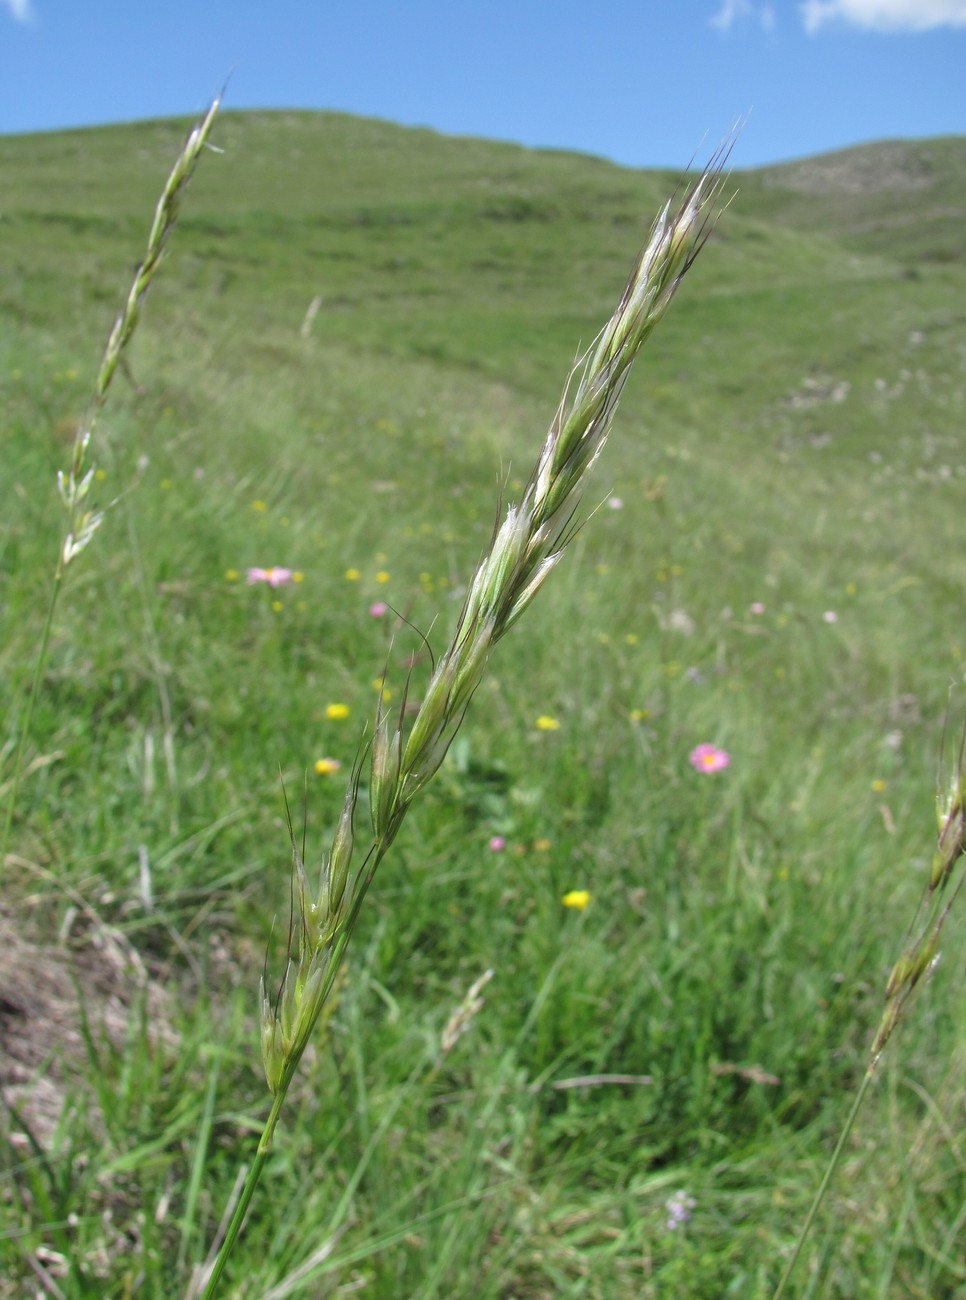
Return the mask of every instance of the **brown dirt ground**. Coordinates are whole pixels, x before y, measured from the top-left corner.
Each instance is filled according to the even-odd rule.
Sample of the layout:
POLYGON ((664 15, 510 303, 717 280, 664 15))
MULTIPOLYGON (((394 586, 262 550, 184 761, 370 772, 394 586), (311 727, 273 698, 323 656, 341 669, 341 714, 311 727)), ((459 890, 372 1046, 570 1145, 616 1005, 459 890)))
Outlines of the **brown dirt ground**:
POLYGON ((166 1038, 163 991, 152 983, 136 951, 118 931, 102 924, 91 923, 73 928, 70 946, 41 941, 29 933, 30 913, 0 908, 0 1097, 4 1125, 14 1146, 27 1146, 26 1129, 41 1146, 49 1149, 68 1091, 77 1091, 77 1080, 87 1072, 88 1056, 82 1030, 81 1005, 95 1041, 105 1034, 118 1045, 123 1041, 130 1019, 147 995, 149 1020, 166 1038))

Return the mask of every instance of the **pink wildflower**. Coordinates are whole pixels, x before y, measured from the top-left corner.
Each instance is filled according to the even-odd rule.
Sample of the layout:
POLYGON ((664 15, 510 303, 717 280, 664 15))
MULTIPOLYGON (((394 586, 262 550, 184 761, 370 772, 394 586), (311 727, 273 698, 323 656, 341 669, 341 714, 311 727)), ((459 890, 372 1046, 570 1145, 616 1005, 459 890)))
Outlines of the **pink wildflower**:
POLYGON ((730 756, 728 752, 710 743, 703 743, 694 748, 689 755, 689 760, 695 770, 707 773, 712 773, 726 768, 730 762, 730 756))
POLYGON ((488 846, 491 851, 498 852, 504 850, 506 845, 506 841, 504 837, 499 835, 495 835, 490 838, 488 846))
POLYGON ((279 586, 291 584, 294 579, 293 570, 280 566, 272 566, 267 568, 255 567, 249 567, 247 571, 247 581, 250 586, 264 581, 274 588, 279 586))
POLYGON ((377 601, 370 605, 369 610, 369 614, 375 618, 380 618, 384 616, 388 610, 388 606, 385 602, 377 601))

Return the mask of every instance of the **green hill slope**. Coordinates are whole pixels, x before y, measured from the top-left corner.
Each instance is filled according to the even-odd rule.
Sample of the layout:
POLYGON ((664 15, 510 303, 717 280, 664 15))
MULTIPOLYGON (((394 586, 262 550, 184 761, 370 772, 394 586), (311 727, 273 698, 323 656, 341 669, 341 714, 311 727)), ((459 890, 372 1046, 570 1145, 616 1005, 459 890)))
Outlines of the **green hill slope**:
POLYGON ((880 252, 911 265, 961 261, 966 247, 966 141, 961 137, 923 141, 883 141, 745 174, 746 190, 756 210, 767 213, 770 218, 799 230, 826 229, 845 246, 863 252, 880 252))
MULTIPOLYGON (((190 287, 197 308, 296 329, 312 296, 319 295, 327 332, 356 346, 436 358, 525 381, 530 371, 550 378, 597 328, 642 236, 642 223, 674 185, 674 176, 629 171, 592 158, 455 138, 332 114, 227 114, 217 129, 221 154, 199 175, 179 233, 180 255, 164 290, 169 298, 190 287)), ((734 175, 740 196, 720 229, 733 248, 705 271, 706 283, 728 291, 873 279, 892 274, 880 259, 913 267, 957 253, 965 144, 950 141, 906 146, 870 146, 867 152, 734 175)), ((98 303, 114 289, 114 252, 128 240, 134 256, 158 180, 182 133, 183 123, 163 122, 0 140, 6 305, 42 323, 64 297, 91 313, 82 332, 99 324, 98 303)))

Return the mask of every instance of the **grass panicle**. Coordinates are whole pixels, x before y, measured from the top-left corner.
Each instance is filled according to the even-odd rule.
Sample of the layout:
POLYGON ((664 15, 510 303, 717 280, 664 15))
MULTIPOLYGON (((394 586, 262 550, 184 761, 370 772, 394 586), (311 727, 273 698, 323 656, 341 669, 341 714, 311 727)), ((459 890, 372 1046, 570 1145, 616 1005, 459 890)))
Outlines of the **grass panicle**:
POLYGON ((360 764, 356 763, 330 848, 324 856, 318 893, 309 894, 302 855, 292 841, 298 921, 293 918, 285 973, 273 998, 261 984, 263 1068, 274 1102, 242 1195, 205 1294, 212 1295, 235 1241, 271 1142, 284 1097, 329 993, 367 891, 412 802, 440 768, 497 644, 527 609, 574 537, 582 487, 608 436, 623 385, 635 357, 665 311, 713 227, 728 148, 720 152, 674 210, 667 204, 653 226, 611 318, 573 372, 518 506, 511 504, 472 580, 451 642, 435 663, 418 708, 407 729, 405 703, 397 709, 393 725, 381 695, 369 750, 369 798, 373 834, 355 870, 355 820, 360 784, 360 764))
POLYGON ((111 329, 95 382, 90 406, 75 435, 70 466, 66 471, 58 471, 57 484, 66 512, 65 532, 60 554, 60 568, 65 568, 91 541, 104 517, 103 510, 83 508, 89 497, 95 471, 93 466, 88 466, 87 455, 94 427, 107 398, 115 372, 139 323, 143 300, 157 272, 178 217, 185 191, 208 140, 221 100, 215 98, 202 119, 191 129, 168 177, 157 204, 144 255, 138 266, 122 307, 111 329))
POLYGON ((90 503, 96 470, 87 457, 94 427, 106 401, 115 372, 138 324, 143 299, 156 273, 179 213, 184 192, 204 149, 221 102, 216 97, 203 118, 190 131, 163 188, 148 237, 147 246, 122 307, 109 334, 87 412, 76 428, 68 470, 57 470, 57 487, 64 509, 63 530, 48 600, 47 609, 12 766, 5 817, 0 843, 0 872, 2 876, 32 721, 48 651, 55 612, 67 567, 87 548, 104 519, 105 511, 90 503))
MULTIPOLYGON (((323 860, 321 887, 315 897, 306 898, 304 864, 294 851, 302 922, 290 960, 303 972, 292 984, 298 1005, 280 1015, 310 1026, 321 1008, 321 986, 315 976, 321 953, 338 945, 357 910, 355 900, 365 892, 411 802, 438 771, 485 671, 492 650, 525 611, 573 538, 581 488, 608 435, 623 382, 636 354, 663 313, 705 239, 720 181, 720 160, 690 190, 675 213, 663 210, 624 290, 619 307, 582 363, 574 394, 565 393, 519 505, 511 505, 471 583, 454 636, 436 664, 417 711, 404 735, 404 708, 399 708, 394 729, 380 701, 370 753, 370 806, 374 832, 360 870, 349 880, 355 845, 354 823, 360 785, 358 764, 353 774, 330 848, 323 860)), ((278 1057, 278 1036, 263 1027, 262 1042, 270 1045, 265 1067, 268 1078, 282 1079, 289 1059, 305 1047, 302 1035, 278 1057)))
POLYGON ((874 1069, 892 1034, 908 1001, 922 981, 932 972, 939 960, 942 931, 951 908, 963 885, 963 874, 954 880, 954 872, 966 854, 966 776, 963 767, 963 758, 966 751, 966 726, 964 728, 953 769, 946 783, 940 783, 936 798, 938 834, 929 877, 917 915, 922 918, 916 934, 897 959, 886 984, 884 1011, 872 1045, 870 1071, 874 1069))

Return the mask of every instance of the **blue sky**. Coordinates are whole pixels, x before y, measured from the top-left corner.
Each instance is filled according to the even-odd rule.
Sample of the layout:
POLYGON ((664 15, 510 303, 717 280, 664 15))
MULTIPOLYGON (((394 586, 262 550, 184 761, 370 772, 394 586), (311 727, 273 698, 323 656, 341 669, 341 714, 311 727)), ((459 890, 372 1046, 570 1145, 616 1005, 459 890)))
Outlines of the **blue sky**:
POLYGON ((209 0, 0 0, 0 133, 18 132, 199 112, 229 77, 224 107, 332 108, 441 130, 598 154, 631 166, 678 165, 709 152, 739 118, 751 113, 732 160, 739 167, 796 157, 879 138, 966 133, 966 0, 604 0, 596 7, 582 0, 209 0))

